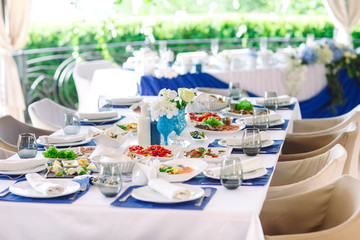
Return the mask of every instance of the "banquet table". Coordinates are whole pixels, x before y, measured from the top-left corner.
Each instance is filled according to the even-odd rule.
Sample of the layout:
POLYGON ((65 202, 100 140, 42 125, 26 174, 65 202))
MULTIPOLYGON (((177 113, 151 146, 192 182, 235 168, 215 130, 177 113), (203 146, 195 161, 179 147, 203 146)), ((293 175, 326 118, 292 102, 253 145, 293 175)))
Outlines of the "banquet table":
MULTIPOLYGON (((71 204, 53 204, 47 203, 13 202, 0 201, 0 211, 2 215, 0 222, 0 239, 72 239, 79 236, 83 239, 210 239, 246 239, 251 240, 264 239, 259 216, 270 183, 263 186, 241 186, 235 190, 228 190, 220 185, 211 185, 218 190, 203 210, 156 209, 148 208, 128 208, 116 207, 109 205, 117 198, 105 198, 96 186, 91 186, 87 193, 71 204)), ((284 140, 286 133, 291 131, 293 120, 301 118, 300 110, 297 100, 293 110, 278 110, 277 112, 290 122, 285 130, 268 130, 272 139, 284 140)), ((259 154, 258 156, 263 160, 265 167, 275 167, 279 154, 259 154)), ((136 120, 136 114, 125 108, 117 108, 118 113, 126 116, 121 122, 130 122, 136 120)), ((218 133, 207 133, 208 140, 203 143, 191 142, 191 147, 206 146, 215 139, 220 137, 218 133)), ((0 191, 10 186, 15 181, 9 180, 0 180, 0 191)), ((123 147, 137 142, 136 136, 130 136, 122 146, 123 147)), ((239 136, 240 132, 235 133, 222 133, 221 137, 239 136)), ((182 138, 191 141, 187 128, 182 134, 182 138)), ((122 191, 118 196, 129 187, 130 182, 124 182, 122 191)), ((242 161, 251 158, 243 154, 239 154, 242 161)), ((89 127, 82 125, 81 132, 87 132, 89 127)), ((151 101, 151 98, 146 98, 145 101, 151 101)), ((62 130, 57 131, 59 135, 62 130)))

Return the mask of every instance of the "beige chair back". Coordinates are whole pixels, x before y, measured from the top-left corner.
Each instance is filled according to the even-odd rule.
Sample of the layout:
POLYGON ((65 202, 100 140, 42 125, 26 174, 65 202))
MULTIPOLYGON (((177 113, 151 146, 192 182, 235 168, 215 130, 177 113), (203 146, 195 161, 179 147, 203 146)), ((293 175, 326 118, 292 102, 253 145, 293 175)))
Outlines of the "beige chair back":
POLYGON ((340 177, 342 174, 347 155, 345 148, 338 144, 326 152, 317 156, 299 160, 280 162, 277 163, 270 185, 267 196, 267 199, 282 198, 291 195, 307 192, 319 188, 340 177))
POLYGON ((360 144, 360 130, 358 126, 358 122, 351 122, 347 127, 340 132, 326 135, 310 136, 287 136, 282 149, 282 153, 279 158, 279 162, 286 161, 290 161, 307 158, 313 157, 323 153, 327 151, 333 147, 337 144, 341 144, 345 148, 347 152, 347 159, 343 170, 343 174, 348 174, 355 177, 358 177, 359 158, 360 144))
POLYGON ((15 154, 17 153, 15 152, 0 148, 0 159, 6 159, 14 155, 15 154))
POLYGON ((22 133, 33 133, 38 137, 42 135, 48 135, 54 132, 50 131, 33 127, 33 126, 26 124, 17 120, 11 116, 7 115, 8 116, 1 117, 0 120, 0 148, 3 148, 10 151, 17 152, 17 145, 18 135, 22 133))
POLYGON ((319 189, 313 191, 281 198, 268 200, 264 203, 260 218, 265 236, 266 240, 304 240, 308 239, 325 240, 330 240, 360 239, 359 229, 360 223, 360 180, 346 175, 319 189))
POLYGON ((40 100, 29 105, 28 110, 33 126, 39 128, 45 129, 53 131, 56 131, 62 128, 62 122, 64 117, 64 113, 71 112, 75 113, 76 111, 72 109, 63 106, 47 98, 43 98, 45 99, 40 100))

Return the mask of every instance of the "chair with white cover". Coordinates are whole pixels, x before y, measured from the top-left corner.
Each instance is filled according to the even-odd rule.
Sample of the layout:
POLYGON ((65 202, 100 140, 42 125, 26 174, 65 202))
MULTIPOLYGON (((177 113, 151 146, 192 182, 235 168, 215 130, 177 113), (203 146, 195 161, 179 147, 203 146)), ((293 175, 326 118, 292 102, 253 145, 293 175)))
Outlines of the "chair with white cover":
POLYGON ((345 148, 347 152, 347 157, 343 171, 343 174, 348 174, 354 177, 358 177, 360 142, 360 130, 358 122, 351 122, 346 128, 339 132, 325 135, 305 136, 287 136, 286 140, 283 145, 282 152, 279 158, 278 162, 286 161, 290 161, 313 157, 326 152, 337 144, 341 144, 345 148))
POLYGON ((64 113, 75 113, 76 111, 72 109, 63 106, 47 98, 45 98, 40 100, 29 105, 28 112, 34 127, 45 129, 53 131, 56 131, 62 128, 62 124, 64 116, 64 113))
POLYGON ((342 174, 347 155, 346 150, 340 144, 336 144, 335 146, 326 152, 317 156, 312 157, 299 160, 280 162, 277 163, 269 188, 266 199, 270 199, 286 197, 286 196, 298 194, 306 192, 319 188, 340 177, 342 174))
POLYGON ((1 148, 0 149, 0 159, 6 159, 14 155, 15 154, 17 153, 12 151, 11 151, 1 148))
POLYGON ((346 126, 351 122, 356 121, 360 122, 360 105, 359 105, 353 109, 349 112, 340 116, 328 118, 310 119, 294 120, 293 125, 293 132, 288 136, 306 136, 313 135, 328 134, 332 133, 337 132, 342 129, 346 126))
POLYGON ((34 133, 36 137, 38 137, 42 135, 49 135, 53 133, 53 131, 49 131, 44 129, 40 129, 19 121, 13 117, 9 115, 5 115, 7 116, 0 117, 0 148, 3 148, 10 151, 17 152, 17 145, 18 135, 22 133, 34 133))
POLYGON ((318 189, 308 192, 294 195, 282 198, 273 199, 265 201, 260 215, 260 220, 262 225, 266 240, 315 240, 329 240, 360 239, 359 231, 360 221, 360 180, 347 175, 345 175, 340 178, 318 189))
POLYGON ((89 61, 77 63, 74 68, 73 75, 74 80, 78 96, 78 100, 79 104, 78 108, 80 109, 84 109, 85 107, 87 97, 92 79, 95 71, 99 69, 116 68, 120 68, 120 66, 108 60, 97 60, 95 61, 89 61))

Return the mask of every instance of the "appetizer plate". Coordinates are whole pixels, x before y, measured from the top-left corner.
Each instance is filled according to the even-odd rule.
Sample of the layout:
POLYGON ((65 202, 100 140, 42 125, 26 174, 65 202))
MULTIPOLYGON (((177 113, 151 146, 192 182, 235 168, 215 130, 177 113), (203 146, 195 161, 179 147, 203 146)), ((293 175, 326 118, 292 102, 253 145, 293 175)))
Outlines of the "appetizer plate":
POLYGON ((196 200, 204 195, 204 190, 200 187, 191 185, 183 184, 177 184, 181 187, 183 187, 189 189, 191 193, 190 198, 185 200, 176 200, 170 199, 159 193, 148 186, 141 187, 133 190, 131 196, 138 200, 147 202, 162 203, 178 203, 196 200))
POLYGON ((205 161, 197 159, 177 159, 169 161, 168 161, 161 163, 170 166, 176 166, 189 167, 195 170, 189 173, 173 174, 162 172, 158 172, 158 177, 167 181, 172 182, 181 182, 189 180, 194 177, 201 173, 204 169, 205 170, 208 164, 205 161))
MULTIPOLYGON (((230 108, 227 108, 223 110, 223 113, 227 115, 239 118, 252 117, 252 115, 250 114, 243 115, 243 114, 236 113, 230 112, 230 108)), ((275 111, 272 110, 271 109, 269 114, 275 114, 275 111)))
MULTIPOLYGON (((228 147, 224 148, 218 147, 213 147, 207 148, 209 147, 204 147, 205 151, 206 150, 210 149, 212 153, 218 155, 218 157, 212 158, 214 157, 207 156, 201 157, 197 159, 201 159, 207 162, 218 162, 220 157, 229 156, 230 156, 232 150, 233 149, 228 147)), ((185 148, 181 148, 179 153, 177 157, 180 158, 186 158, 185 155, 186 153, 195 149, 198 149, 194 147, 187 147, 185 148)), ((187 157, 187 159, 190 159, 190 157, 187 157)))
MULTIPOLYGON (((221 139, 219 142, 218 140, 218 144, 225 147, 231 147, 235 149, 242 149, 242 146, 240 145, 228 145, 227 140, 225 139, 221 139)), ((263 141, 262 140, 261 145, 262 143, 261 148, 270 146, 274 144, 274 141, 270 139, 267 140, 263 141)))
POLYGON ((9 191, 14 194, 17 195, 25 197, 38 198, 54 198, 68 195, 77 192, 80 188, 80 184, 76 182, 72 181, 62 180, 57 180, 53 179, 55 180, 47 180, 51 182, 62 185, 64 188, 64 192, 60 194, 56 195, 46 195, 41 193, 37 191, 26 181, 25 181, 18 182, 9 187, 9 191))
MULTIPOLYGON (((285 120, 284 119, 280 119, 275 121, 270 122, 270 127, 281 125, 285 123, 285 120)), ((236 119, 236 123, 240 123, 242 122, 241 119, 236 119)), ((252 124, 245 124, 248 126, 252 126, 252 124)))
POLYGON ((17 170, 11 170, 7 171, 3 170, 0 171, 0 174, 7 175, 15 175, 20 174, 33 173, 41 171, 47 168, 47 166, 46 164, 42 164, 42 165, 37 166, 33 168, 17 170))
MULTIPOLYGON (((50 145, 57 147, 67 147, 83 145, 91 141, 91 138, 87 138, 81 141, 65 143, 51 144, 50 145)), ((39 140, 38 138, 37 143, 45 146, 49 145, 47 143, 40 139, 39 140)))
MULTIPOLYGON (((127 147, 124 150, 123 154, 126 156, 129 154, 132 154, 140 157, 141 158, 146 157, 158 159, 161 161, 171 160, 175 158, 178 154, 180 150, 180 147, 178 146, 161 146, 164 147, 166 149, 170 150, 172 154, 172 156, 166 157, 160 157, 150 156, 146 156, 139 154, 131 153, 129 150, 130 147, 135 145, 131 145, 127 147)), ((144 146, 142 147, 146 148, 149 146, 144 146)))
MULTIPOLYGON (((257 178, 263 176, 267 174, 267 170, 264 168, 260 168, 253 171, 243 173, 243 179, 245 180, 257 178)), ((214 179, 220 179, 220 167, 215 167, 217 168, 206 169, 208 170, 203 171, 203 173, 206 177, 214 179)))
POLYGON ((199 127, 195 126, 193 128, 199 131, 202 131, 206 133, 231 133, 239 131, 245 128, 246 126, 244 122, 239 122, 241 123, 231 124, 232 125, 238 126, 238 128, 233 130, 225 130, 221 131, 217 130, 210 130, 198 128, 199 127))

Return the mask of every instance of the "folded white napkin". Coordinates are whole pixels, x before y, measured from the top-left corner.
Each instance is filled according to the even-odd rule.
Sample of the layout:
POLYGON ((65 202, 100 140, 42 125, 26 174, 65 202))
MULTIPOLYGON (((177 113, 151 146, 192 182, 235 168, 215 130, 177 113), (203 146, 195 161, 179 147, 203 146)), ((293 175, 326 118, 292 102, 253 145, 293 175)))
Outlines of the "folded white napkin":
POLYGON ((101 112, 85 113, 78 113, 79 118, 82 119, 96 120, 101 119, 114 118, 118 116, 118 113, 114 111, 109 111, 105 112, 101 112))
MULTIPOLYGON (((264 164, 262 160, 258 157, 255 157, 241 162, 243 171, 243 173, 247 173, 260 169, 264 168, 264 164)), ((207 171, 211 172, 211 174, 215 177, 220 177, 220 175, 221 167, 215 167, 213 168, 208 168, 207 171)))
MULTIPOLYGON (((278 102, 279 104, 284 103, 289 103, 291 99, 291 97, 287 95, 281 95, 279 96, 278 97, 278 102)), ((264 104, 264 98, 259 98, 257 99, 256 100, 256 104, 262 104, 260 105, 264 104)))
POLYGON ((143 97, 124 97, 122 98, 112 98, 111 100, 113 104, 118 104, 135 103, 140 101, 143 100, 143 97))
POLYGON ((38 174, 36 173, 30 173, 25 176, 29 184, 37 191, 45 195, 58 195, 64 192, 64 186, 48 181, 38 174))
POLYGON ((41 142, 42 143, 47 144, 45 143, 53 144, 70 143, 79 142, 86 139, 87 134, 83 133, 85 134, 69 135, 52 135, 48 136, 44 135, 39 137, 39 139, 41 142))
POLYGON ((157 168, 140 163, 135 163, 132 174, 132 181, 133 185, 146 185, 150 179, 154 179, 157 178, 157 172, 158 174, 157 168))
MULTIPOLYGON (((278 121, 282 119, 282 116, 280 114, 276 113, 273 113, 268 115, 269 119, 270 124, 272 122, 278 121)), ((253 117, 247 117, 245 118, 244 119, 245 123, 248 125, 252 125, 253 121, 253 117)))
POLYGON ((150 179, 148 183, 148 186, 154 190, 158 192, 164 196, 170 199, 177 200, 186 200, 190 198, 191 194, 190 190, 183 187, 177 186, 179 185, 172 184, 162 179, 150 179))
MULTIPOLYGON (((241 146, 242 144, 242 138, 230 138, 225 140, 227 145, 230 146, 241 146)), ((260 133, 260 137, 262 142, 269 140, 270 140, 270 134, 265 131, 261 131, 260 133)))
POLYGON ((35 157, 37 158, 20 159, 18 155, 16 154, 9 159, 0 159, 0 170, 3 171, 12 171, 27 170, 27 169, 31 170, 39 166, 44 165, 45 165, 47 161, 45 158, 35 157))

